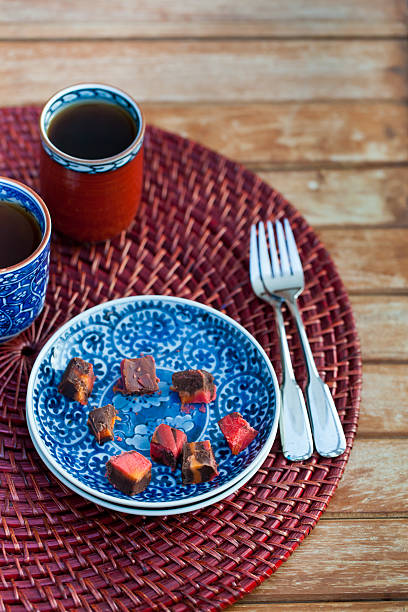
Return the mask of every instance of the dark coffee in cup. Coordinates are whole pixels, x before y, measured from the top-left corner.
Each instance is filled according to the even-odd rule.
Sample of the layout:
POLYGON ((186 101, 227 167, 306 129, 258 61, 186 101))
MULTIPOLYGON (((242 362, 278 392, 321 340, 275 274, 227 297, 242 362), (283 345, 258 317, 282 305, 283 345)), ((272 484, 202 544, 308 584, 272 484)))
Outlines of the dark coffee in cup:
POLYGON ((38 247, 42 240, 42 233, 36 218, 21 206, 8 201, 0 201, 0 269, 11 267, 29 257, 38 247))

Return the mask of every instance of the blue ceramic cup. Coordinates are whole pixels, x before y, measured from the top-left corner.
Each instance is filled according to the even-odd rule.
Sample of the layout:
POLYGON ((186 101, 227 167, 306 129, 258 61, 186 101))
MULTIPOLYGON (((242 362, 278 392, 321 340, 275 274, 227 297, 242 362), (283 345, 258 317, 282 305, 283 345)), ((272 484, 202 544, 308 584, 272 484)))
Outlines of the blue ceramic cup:
POLYGON ((15 180, 0 176, 0 200, 20 206, 32 215, 38 223, 41 231, 42 239, 35 251, 22 261, 6 268, 0 268, 0 342, 3 342, 17 335, 30 326, 43 308, 49 275, 49 262, 51 227, 51 219, 48 211, 42 199, 30 188, 15 180))

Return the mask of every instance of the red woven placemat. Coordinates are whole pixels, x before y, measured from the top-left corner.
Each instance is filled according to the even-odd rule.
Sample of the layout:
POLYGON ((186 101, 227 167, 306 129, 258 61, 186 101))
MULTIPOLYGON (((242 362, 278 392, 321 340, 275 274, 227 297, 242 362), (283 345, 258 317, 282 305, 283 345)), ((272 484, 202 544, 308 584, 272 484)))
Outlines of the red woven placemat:
MULTIPOLYGON (((359 344, 348 297, 331 259, 308 224, 282 196, 244 168, 203 147, 182 138, 151 127, 147 130, 145 184, 142 210, 127 233, 98 246, 79 246, 59 238, 54 240, 49 288, 45 310, 33 326, 19 337, 0 347, 0 504, 1 510, 0 609, 61 610, 217 610, 235 601, 271 574, 291 553, 315 525, 338 484, 350 452, 358 419, 361 367, 359 344), (198 512, 158 519, 135 517, 105 510, 65 489, 43 465, 31 443, 25 421, 25 392, 31 366, 41 346, 62 323, 84 309, 113 298, 136 294, 176 295, 200 301, 226 312, 250 331, 265 348, 280 375, 279 349, 272 308, 254 296, 248 278, 248 241, 251 222, 270 219, 287 216, 292 223, 305 266, 306 288, 299 302, 318 367, 332 391, 347 437, 347 451, 337 459, 327 459, 314 454, 308 461, 289 464, 282 455, 278 438, 263 467, 243 488, 225 500, 198 512)), ((38 157, 37 107, 0 109, 0 174, 15 178, 38 189, 37 167, 38 157)), ((305 370, 299 342, 292 323, 287 322, 297 379, 305 384, 305 370)))

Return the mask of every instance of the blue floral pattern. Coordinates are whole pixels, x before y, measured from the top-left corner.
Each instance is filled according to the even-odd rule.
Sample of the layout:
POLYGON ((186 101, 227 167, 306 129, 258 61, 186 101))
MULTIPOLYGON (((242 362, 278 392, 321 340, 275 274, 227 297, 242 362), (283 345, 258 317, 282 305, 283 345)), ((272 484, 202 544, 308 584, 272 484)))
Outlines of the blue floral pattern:
POLYGON ((276 380, 268 360, 253 338, 232 320, 212 309, 186 300, 153 296, 145 296, 122 299, 93 308, 70 321, 48 342, 39 356, 32 371, 27 398, 27 414, 34 437, 34 443, 41 446, 41 452, 78 486, 91 488, 96 495, 102 494, 118 504, 130 499, 111 486, 105 477, 105 464, 109 457, 123 451, 136 450, 149 457, 150 438, 156 426, 163 422, 185 431, 189 441, 210 439, 219 468, 219 476, 211 482, 187 487, 181 485, 180 469, 173 473, 169 468, 153 462, 151 483, 147 489, 133 498, 135 502, 156 505, 184 501, 204 493, 211 493, 238 476, 255 461, 276 426, 276 380), (160 392, 148 396, 128 397, 113 392, 113 388, 120 374, 120 363, 123 357, 135 357, 145 352, 155 357, 160 392), (217 387, 217 399, 210 404, 181 407, 178 395, 170 390, 172 373, 176 370, 199 367, 212 371, 217 387), (79 356, 93 364, 97 378, 88 406, 82 406, 63 397, 56 389, 62 374, 70 358, 79 356), (216 422, 231 411, 238 411, 260 432, 254 441, 238 456, 233 457, 216 422), (87 429, 87 414, 91 407, 100 406, 113 402, 121 419, 115 425, 115 440, 100 447, 87 429))
MULTIPOLYGON (((32 261, 13 270, 0 272, 0 343, 16 335, 31 325, 43 308, 48 281, 50 244, 49 239, 40 252, 32 261)), ((39 204, 30 192, 10 181, 3 178, 0 182, 0 200, 18 203, 35 217, 39 224, 42 234, 46 232, 46 223, 45 216, 39 204)))

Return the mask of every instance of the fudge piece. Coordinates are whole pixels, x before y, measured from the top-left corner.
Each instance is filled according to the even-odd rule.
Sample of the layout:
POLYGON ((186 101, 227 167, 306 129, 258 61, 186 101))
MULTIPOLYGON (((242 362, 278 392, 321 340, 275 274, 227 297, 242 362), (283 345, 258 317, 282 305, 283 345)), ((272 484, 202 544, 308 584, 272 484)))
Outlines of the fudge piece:
POLYGON ((166 424, 162 423, 155 430, 152 437, 150 445, 150 453, 151 459, 157 462, 171 467, 174 472, 178 459, 180 456, 184 445, 187 441, 187 437, 184 432, 166 424))
POLYGON ((232 412, 218 421, 218 424, 230 448, 233 455, 236 455, 246 448, 253 440, 259 432, 252 428, 249 424, 238 412, 232 412))
POLYGON ((102 444, 109 440, 113 440, 114 438, 113 432, 115 421, 119 418, 113 405, 109 404, 104 406, 91 410, 89 414, 87 423, 90 430, 93 434, 99 444, 102 444))
POLYGON ((182 462, 182 480, 183 484, 195 484, 210 481, 218 475, 218 471, 217 466, 211 446, 210 440, 188 443, 184 444, 182 462))
POLYGON ((185 370, 187 371, 175 372, 172 377, 172 384, 171 389, 179 394, 182 404, 189 403, 209 403, 216 399, 216 388, 212 374, 203 370, 185 370))
POLYGON ((87 404, 88 400, 93 388, 95 377, 92 364, 85 361, 78 357, 74 357, 68 364, 63 374, 60 382, 58 386, 58 391, 71 400, 77 401, 83 405, 87 404))
POLYGON ((156 368, 154 359, 152 355, 146 355, 141 357, 132 359, 124 358, 121 363, 121 378, 113 389, 125 395, 134 395, 152 394, 158 390, 158 383, 159 379, 156 376, 156 368))
POLYGON ((152 464, 148 459, 136 451, 128 451, 110 458, 106 464, 106 475, 110 483, 116 488, 126 495, 132 496, 143 491, 149 485, 151 478, 151 470, 152 464))

